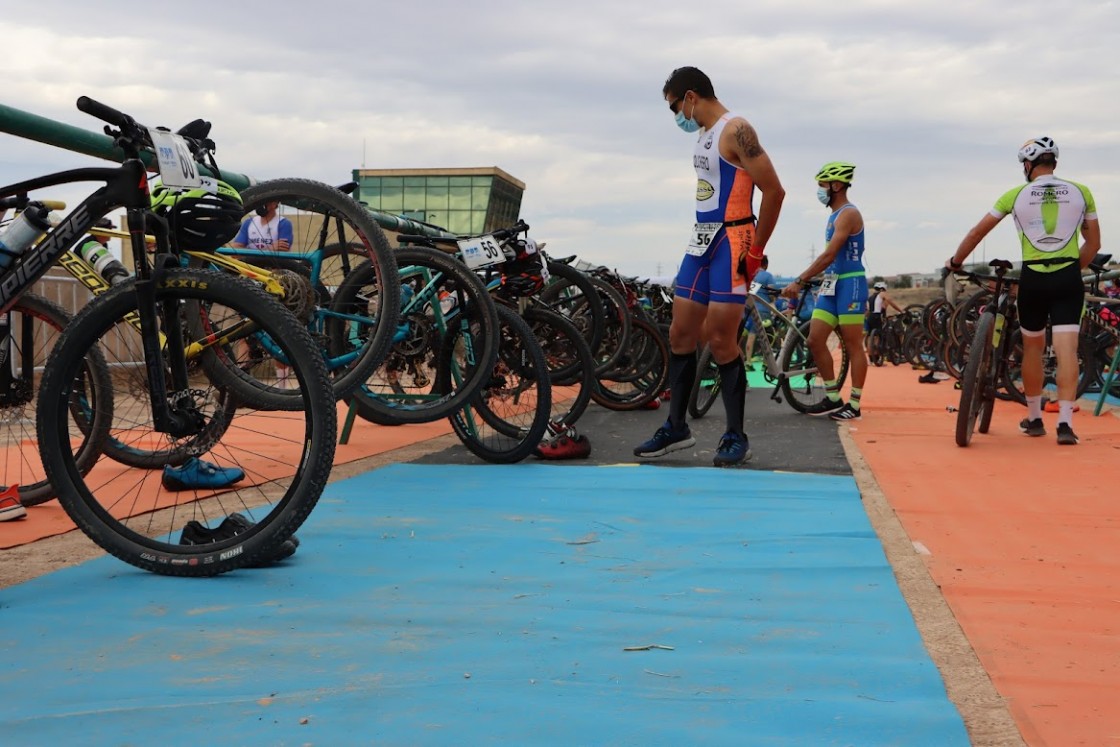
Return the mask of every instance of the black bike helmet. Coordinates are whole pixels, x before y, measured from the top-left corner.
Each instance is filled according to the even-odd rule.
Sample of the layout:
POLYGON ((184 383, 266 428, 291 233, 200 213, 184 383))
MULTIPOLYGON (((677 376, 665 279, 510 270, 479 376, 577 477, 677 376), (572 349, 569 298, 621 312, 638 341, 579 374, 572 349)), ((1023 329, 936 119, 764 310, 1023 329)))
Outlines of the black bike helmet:
POLYGON ((182 190, 165 187, 161 184, 154 186, 151 195, 152 210, 167 219, 174 247, 181 251, 213 251, 226 244, 237 235, 244 215, 242 200, 238 192, 226 183, 203 177, 203 185, 197 189, 182 190))

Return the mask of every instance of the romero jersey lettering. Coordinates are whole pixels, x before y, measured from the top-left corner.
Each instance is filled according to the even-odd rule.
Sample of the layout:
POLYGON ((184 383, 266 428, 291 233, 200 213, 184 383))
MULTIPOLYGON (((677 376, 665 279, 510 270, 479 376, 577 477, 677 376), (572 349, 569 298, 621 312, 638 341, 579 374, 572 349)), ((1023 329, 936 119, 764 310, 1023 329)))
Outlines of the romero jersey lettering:
POLYGON ((754 215, 752 206, 754 183, 746 171, 732 164, 722 157, 719 151, 720 138, 725 126, 738 115, 726 112, 712 128, 701 132, 694 153, 693 161, 697 176, 696 201, 696 221, 700 223, 711 222, 730 222, 750 218, 754 215))
MULTIPOLYGON (((1000 219, 1009 214, 1013 216, 1020 235, 1023 261, 1028 262, 1044 259, 1068 259, 1075 262, 1079 257, 1078 234, 1085 220, 1097 218, 1094 198, 1086 186, 1048 174, 1042 176, 1029 183, 1009 190, 996 203, 991 212, 992 216, 1000 219)), ((1054 272, 1067 265, 1061 264, 1039 265, 1032 265, 1032 269, 1041 272, 1054 272)))

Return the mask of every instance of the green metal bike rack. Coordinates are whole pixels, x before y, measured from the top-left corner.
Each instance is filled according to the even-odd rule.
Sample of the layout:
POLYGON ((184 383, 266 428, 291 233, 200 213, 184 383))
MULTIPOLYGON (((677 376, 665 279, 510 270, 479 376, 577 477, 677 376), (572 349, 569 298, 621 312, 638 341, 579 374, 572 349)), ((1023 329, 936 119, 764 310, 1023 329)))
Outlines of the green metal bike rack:
MULTIPOLYGON (((0 132, 106 160, 120 162, 124 159, 124 151, 114 146, 112 138, 102 133, 83 129, 11 107, 0 104, 0 132)), ((453 237, 454 235, 440 229, 399 216, 366 209, 383 229, 404 233, 409 233, 435 237, 453 237)), ((259 181, 253 177, 223 169, 220 177, 237 190, 242 190, 259 181)), ((155 155, 145 151, 141 156, 147 165, 151 166, 155 155)), ((210 177, 214 175, 207 167, 199 166, 202 172, 210 177)))

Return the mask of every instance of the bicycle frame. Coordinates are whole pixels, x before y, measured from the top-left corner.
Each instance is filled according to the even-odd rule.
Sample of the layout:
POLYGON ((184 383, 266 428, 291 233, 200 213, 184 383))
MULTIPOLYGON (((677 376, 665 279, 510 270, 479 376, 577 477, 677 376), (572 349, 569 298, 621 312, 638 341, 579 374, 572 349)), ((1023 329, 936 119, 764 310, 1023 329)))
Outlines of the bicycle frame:
MULTIPOLYGON (((770 398, 775 401, 780 401, 779 394, 783 381, 794 378, 814 375, 818 370, 815 366, 789 371, 782 371, 769 336, 760 332, 756 334, 755 345, 760 346, 767 373, 775 382, 770 398)), ((749 293, 747 300, 748 317, 756 330, 763 330, 763 318, 759 309, 760 305, 770 311, 771 319, 782 319, 787 326, 787 330, 783 338, 783 345, 792 337, 806 339, 800 330, 796 319, 787 317, 770 302, 755 293, 749 293)), ((806 287, 802 291, 801 303, 810 290, 806 287)), ((747 333, 744 328, 744 341, 747 333)), ((751 351, 744 351, 744 356, 751 351)), ((740 344, 745 344, 742 339, 740 344)))
MULTIPOLYGON (((172 405, 171 399, 188 390, 185 352, 179 323, 165 324, 162 335, 155 294, 167 258, 172 257, 166 224, 151 212, 146 167, 138 158, 128 158, 117 168, 85 168, 55 173, 0 188, 0 197, 25 196, 32 191, 81 182, 100 182, 104 183, 23 254, 0 276, 0 314, 7 314, 20 296, 36 282, 89 231, 102 216, 121 207, 126 208, 130 237, 136 273, 135 290, 137 295, 142 347, 146 361, 159 361, 166 336, 171 382, 166 381, 164 366, 146 365, 154 425, 157 430, 179 438, 194 435, 198 427, 190 414, 172 405), (155 263, 149 263, 145 247, 145 227, 149 222, 154 226, 157 250, 155 263)), ((165 320, 175 319, 178 310, 166 301, 162 310, 165 320)))

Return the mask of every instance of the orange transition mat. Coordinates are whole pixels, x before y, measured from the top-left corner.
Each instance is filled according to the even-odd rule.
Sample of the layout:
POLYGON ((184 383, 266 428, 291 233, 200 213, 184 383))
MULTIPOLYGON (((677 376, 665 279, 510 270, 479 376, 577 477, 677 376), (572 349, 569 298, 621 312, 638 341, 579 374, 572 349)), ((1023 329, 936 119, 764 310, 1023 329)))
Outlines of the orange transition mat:
POLYGON ((959 394, 951 380, 933 384, 919 383, 917 370, 872 367, 863 397, 865 418, 847 427, 998 691, 1008 699, 1012 714, 1025 740, 1032 745, 1120 745, 1120 524, 1120 501, 1116 485, 1120 420, 1112 414, 1093 417, 1093 404, 1083 400, 1072 424, 1081 441, 1076 447, 1056 445, 1056 414, 1044 414, 1047 436, 1030 439, 1017 430, 1026 408, 1011 402, 997 401, 989 434, 975 434, 969 448, 956 447, 954 433, 959 394))
MULTIPOLYGON (((359 419, 355 419, 347 444, 337 444, 334 464, 342 464, 393 450, 449 433, 453 430, 446 419, 434 423, 397 426, 381 426, 359 419)), ((284 427, 277 419, 262 415, 263 423, 256 427, 246 427, 246 421, 240 421, 238 432, 229 434, 223 440, 222 447, 239 450, 237 463, 246 471, 246 479, 237 485, 241 487, 279 478, 291 473, 291 466, 277 463, 267 458, 267 434, 284 427)), ((75 526, 57 501, 50 501, 45 504, 28 508, 28 518, 0 523, 0 549, 10 548, 74 530, 75 526)), ((131 469, 103 459, 87 478, 89 484, 111 485, 115 475, 131 469)), ((195 500, 207 494, 192 491, 180 494, 158 491, 159 475, 153 472, 150 493, 154 496, 158 493, 158 504, 169 505, 177 498, 181 500, 195 500)), ((346 404, 338 404, 338 419, 340 431, 346 416, 346 404)), ((292 427, 302 427, 302 420, 298 420, 292 427)), ((217 459, 224 464, 228 460, 217 459)))

